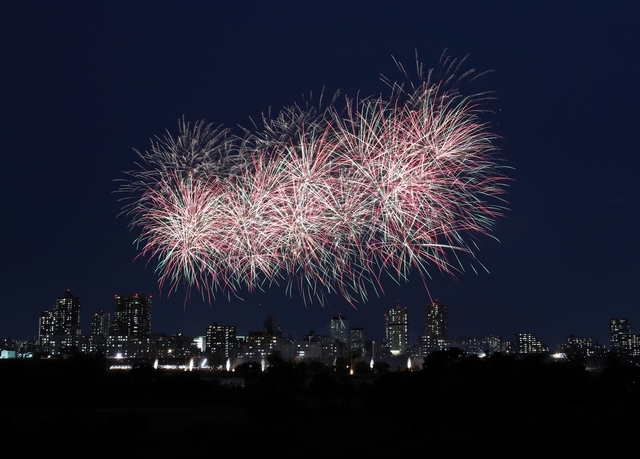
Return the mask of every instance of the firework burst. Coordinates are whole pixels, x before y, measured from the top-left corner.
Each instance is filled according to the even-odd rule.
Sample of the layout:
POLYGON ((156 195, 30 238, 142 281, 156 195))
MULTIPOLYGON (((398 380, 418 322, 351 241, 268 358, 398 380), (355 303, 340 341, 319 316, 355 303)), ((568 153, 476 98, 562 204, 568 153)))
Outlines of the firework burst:
POLYGON ((199 121, 192 126, 181 120, 177 138, 154 139, 150 152, 138 153, 143 163, 120 188, 134 198, 123 211, 133 217, 131 227, 140 228, 140 256, 157 258, 160 283, 170 285, 170 292, 183 283, 195 287, 212 298, 218 292, 236 295, 246 288, 250 291, 282 283, 311 300, 335 291, 351 302, 366 300, 370 292, 381 293, 381 278, 387 275, 404 282, 413 270, 427 276, 431 267, 451 275, 462 269, 461 254, 474 259, 473 240, 478 235, 490 235, 496 219, 501 217, 505 178, 495 158, 495 137, 481 120, 481 103, 488 95, 462 96, 455 86, 461 62, 445 58, 446 78, 436 79, 432 70, 425 76, 418 65, 420 84, 407 87, 393 81, 389 99, 374 97, 347 101, 344 110, 336 109, 335 98, 327 109, 288 107, 274 118, 263 116, 263 128, 236 138, 227 130, 199 121))

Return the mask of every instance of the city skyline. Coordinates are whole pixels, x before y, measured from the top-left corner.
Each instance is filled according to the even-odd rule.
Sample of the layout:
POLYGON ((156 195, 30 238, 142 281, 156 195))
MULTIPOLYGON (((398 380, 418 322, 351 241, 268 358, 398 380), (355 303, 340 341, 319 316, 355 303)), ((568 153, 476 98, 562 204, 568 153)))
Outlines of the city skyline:
MULTIPOLYGON (((448 338, 452 321, 454 325, 451 337, 479 336, 495 336, 508 338, 519 333, 531 333, 537 336, 545 336, 544 330, 533 330, 528 326, 502 334, 481 330, 477 333, 458 333, 460 327, 455 324, 466 322, 465 318, 454 315, 451 321, 448 305, 436 298, 432 303, 420 305, 402 306, 408 310, 413 310, 412 315, 415 319, 408 322, 410 340, 410 344, 417 344, 423 336, 429 334, 448 338), (446 324, 444 330, 440 329, 443 318, 446 324), (431 320, 431 328, 427 325, 431 320), (416 319, 421 316, 424 320, 416 319)), ((386 317, 391 310, 400 305, 401 301, 397 299, 395 306, 383 307, 378 317, 378 321, 368 328, 358 323, 351 323, 340 311, 337 316, 327 313, 322 320, 314 322, 315 326, 307 327, 303 324, 289 330, 286 329, 286 322, 293 322, 292 317, 284 316, 285 329, 280 325, 282 318, 281 316, 277 325, 281 333, 301 336, 312 331, 317 335, 331 336, 334 325, 339 322, 350 324, 348 329, 363 328, 367 330, 367 337, 381 343, 386 337, 386 317)), ((64 299, 70 297, 79 302, 81 298, 73 294, 70 289, 66 289, 64 293, 54 301, 51 309, 43 309, 37 319, 37 324, 33 328, 33 332, 20 337, 10 331, 8 336, 14 339, 30 339, 38 336, 38 324, 50 317, 51 326, 55 326, 56 308, 67 304, 64 299)), ((165 330, 147 324, 149 332, 174 334, 181 333, 191 336, 205 336, 207 327, 214 323, 227 326, 238 326, 215 317, 208 323, 204 322, 192 323, 190 328, 165 330)), ((93 322, 103 314, 109 314, 112 326, 115 318, 114 306, 81 313, 85 320, 78 320, 74 326, 78 333, 89 336, 97 325, 93 322)), ((608 343, 611 327, 611 317, 620 317, 612 310, 612 316, 591 329, 599 329, 597 334, 591 335, 569 331, 562 335, 555 341, 542 341, 552 347, 563 342, 569 335, 587 336, 601 343, 608 343)), ((271 320, 275 316, 268 312, 269 308, 259 304, 262 315, 257 315, 251 322, 255 324, 244 329, 239 329, 238 334, 247 334, 252 331, 263 330, 266 325, 264 320, 271 320)), ((126 298, 147 297, 142 292, 126 295, 113 295, 111 301, 126 298)), ((357 316, 358 311, 344 308, 347 314, 357 316)), ((630 319, 622 319, 628 323, 630 319)), ((290 312, 295 315, 294 309, 290 312)), ((369 313, 366 320, 370 319, 369 313)))
POLYGON ((275 354, 286 361, 295 362, 315 360, 324 364, 342 365, 351 358, 351 372, 356 358, 359 366, 373 367, 375 361, 401 369, 402 358, 414 370, 420 368, 419 359, 424 358, 425 365, 434 352, 450 350, 467 356, 490 357, 495 353, 520 356, 536 354, 547 360, 579 359, 589 371, 602 370, 611 357, 634 366, 640 354, 640 335, 632 333, 632 323, 626 318, 614 317, 609 320, 609 344, 601 343, 592 337, 570 334, 561 342, 550 344, 541 342, 535 334, 528 332, 513 333, 513 338, 490 335, 450 337, 448 333, 448 306, 437 300, 423 307, 422 334, 412 340, 409 334, 409 308, 398 303, 384 314, 384 340, 371 339, 364 327, 350 327, 347 317, 340 315, 331 318, 329 335, 311 331, 301 337, 283 332, 278 316, 268 316, 261 330, 238 332, 236 325, 213 323, 206 327, 205 334, 196 333, 191 336, 182 333, 150 332, 152 297, 143 295, 115 296, 113 322, 109 311, 91 314, 91 335, 80 334, 81 300, 68 289, 64 295, 56 299, 54 309, 44 311, 39 318, 37 339, 0 340, 3 359, 40 357, 45 358, 71 357, 79 353, 114 359, 111 368, 129 368, 131 359, 154 360, 154 368, 176 368, 176 362, 190 362, 187 368, 233 368, 248 362, 261 362, 263 369, 270 354, 275 354))
MULTIPOLYGON (((260 330, 267 316, 278 315, 282 328, 296 335, 329 332, 329 319, 340 314, 382 338, 381 316, 398 301, 414 313, 437 299, 448 305, 450 336, 533 334, 544 343, 559 343, 570 334, 607 342, 609 318, 619 316, 640 324, 640 246, 635 229, 640 225, 640 198, 635 186, 640 157, 637 152, 635 107, 640 103, 638 56, 640 6, 626 2, 590 2, 577 8, 571 4, 515 4, 511 2, 464 2, 456 4, 335 4, 336 8, 312 4, 159 5, 146 1, 134 4, 8 4, 1 19, 5 87, 2 96, 5 239, 2 251, 0 337, 33 337, 41 313, 54 307, 52 300, 69 289, 83 301, 82 328, 87 333, 91 314, 112 308, 113 295, 145 294, 153 296, 153 330, 194 335, 213 322, 236 324, 239 330, 260 330), (499 157, 510 179, 504 214, 489 237, 477 236, 474 266, 450 276, 429 265, 427 277, 412 272, 407 283, 381 278, 381 296, 373 294, 353 307, 337 295, 329 295, 327 304, 306 303, 286 289, 286 281, 232 297, 204 298, 197 289, 159 287, 155 259, 138 258, 137 232, 122 213, 124 195, 115 191, 139 158, 134 150, 147 151, 153 138, 177 134, 179 119, 192 123, 204 119, 240 135, 265 113, 293 104, 316 106, 340 91, 340 99, 386 93, 381 74, 393 81, 400 77, 395 60, 414 78, 415 51, 426 68, 436 68, 444 49, 454 58, 466 59, 461 70, 474 69, 483 76, 459 88, 463 93, 491 92, 482 120, 498 138, 499 157)), ((410 336, 417 337, 423 330, 410 324, 410 336)))
MULTIPOLYGON (((43 311, 38 322, 38 330, 33 340, 40 345, 48 345, 50 340, 55 346, 60 340, 65 347, 77 346, 76 340, 83 336, 118 336, 136 339, 149 337, 153 333, 190 337, 194 339, 203 339, 207 346, 222 347, 228 352, 230 336, 247 337, 255 335, 275 336, 298 340, 305 336, 324 336, 347 347, 352 347, 351 339, 356 335, 357 347, 367 347, 362 344, 373 341, 378 348, 385 349, 393 356, 417 353, 422 355, 452 347, 464 346, 467 341, 494 340, 498 343, 510 341, 513 335, 514 348, 524 353, 551 351, 576 339, 595 345, 605 346, 614 351, 640 349, 640 336, 632 333, 631 321, 617 316, 608 321, 608 338, 605 343, 590 336, 577 336, 569 332, 563 340, 552 343, 541 342, 533 332, 519 331, 506 336, 488 334, 449 336, 449 306, 437 300, 422 307, 423 316, 414 313, 414 321, 409 322, 409 309, 398 302, 384 313, 381 318, 382 338, 377 331, 356 325, 351 327, 348 318, 340 314, 328 320, 328 331, 309 329, 309 335, 296 335, 281 328, 279 316, 267 316, 262 330, 238 330, 236 324, 215 322, 203 326, 203 331, 190 334, 179 332, 174 334, 161 330, 151 330, 151 297, 140 294, 115 296, 113 313, 102 310, 90 315, 90 333, 82 333, 81 300, 68 289, 63 296, 57 298, 53 309, 43 311), (421 331, 412 335, 408 330, 412 329, 421 331)), ((18 340, 32 339, 30 337, 12 337, 18 340)))

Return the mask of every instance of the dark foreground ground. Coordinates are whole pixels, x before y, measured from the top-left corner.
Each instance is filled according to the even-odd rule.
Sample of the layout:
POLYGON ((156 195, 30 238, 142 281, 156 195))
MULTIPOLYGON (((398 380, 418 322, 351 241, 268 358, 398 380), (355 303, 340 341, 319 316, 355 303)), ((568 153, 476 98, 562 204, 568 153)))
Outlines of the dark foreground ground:
POLYGON ((243 367, 244 386, 224 383, 226 375, 209 372, 161 372, 144 365, 129 371, 108 371, 104 360, 97 357, 79 356, 64 360, 0 361, 2 404, 0 411, 4 457, 32 457, 37 454, 70 454, 74 457, 178 457, 195 454, 222 456, 274 455, 292 457, 367 457, 478 454, 517 455, 521 457, 538 457, 543 455, 606 456, 633 448, 640 423, 640 370, 612 361, 599 373, 588 372, 577 362, 547 362, 538 356, 520 360, 499 355, 483 360, 445 352, 432 356, 425 370, 414 372, 396 372, 357 376, 339 375, 329 368, 314 369, 272 357, 272 366, 264 373, 255 368, 243 367))

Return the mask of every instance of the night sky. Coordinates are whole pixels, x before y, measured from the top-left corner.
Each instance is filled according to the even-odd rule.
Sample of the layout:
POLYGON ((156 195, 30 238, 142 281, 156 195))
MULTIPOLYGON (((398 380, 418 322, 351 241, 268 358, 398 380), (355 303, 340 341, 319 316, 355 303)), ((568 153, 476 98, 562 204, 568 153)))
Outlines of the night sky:
POLYGON ((347 2, 233 2, 233 6, 213 6, 213 2, 6 2, 0 7, 1 71, 3 237, 0 280, 0 337, 22 339, 37 336, 38 316, 68 289, 82 300, 82 329, 88 334, 92 312, 113 310, 113 294, 153 294, 152 331, 201 335, 212 321, 238 326, 238 334, 261 329, 267 315, 277 314, 285 334, 328 333, 329 318, 341 313, 375 339, 383 338, 383 312, 398 301, 409 308, 412 343, 417 339, 429 294, 417 275, 404 285, 385 284, 386 294, 354 309, 337 296, 327 306, 308 305, 276 288, 235 301, 204 302, 197 292, 159 290, 154 260, 135 259, 137 230, 129 230, 130 218, 119 215, 123 205, 116 180, 135 168, 136 150, 148 149, 152 137, 177 133, 178 119, 205 120, 237 130, 270 108, 277 110, 323 90, 351 95, 388 93, 379 75, 399 78, 392 56, 412 69, 415 49, 427 67, 436 67, 444 49, 478 71, 492 70, 477 89, 496 91, 486 120, 502 139, 498 144, 511 181, 507 197, 510 209, 494 228, 497 240, 481 236, 477 256, 491 273, 466 273, 454 279, 436 272, 427 284, 431 296, 449 305, 451 336, 499 335, 510 341, 514 333, 531 332, 551 347, 571 334, 589 336, 608 344, 608 319, 624 316, 640 331, 640 213, 638 132, 640 97, 640 9, 635 2, 347 2))

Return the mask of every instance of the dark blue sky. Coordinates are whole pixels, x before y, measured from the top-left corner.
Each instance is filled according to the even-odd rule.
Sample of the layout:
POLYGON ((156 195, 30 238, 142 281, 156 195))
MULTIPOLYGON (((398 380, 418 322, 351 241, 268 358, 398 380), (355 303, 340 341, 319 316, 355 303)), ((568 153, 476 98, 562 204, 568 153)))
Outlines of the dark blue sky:
POLYGON ((261 328, 267 314, 277 314, 286 333, 327 332, 329 319, 340 312, 379 340, 383 333, 382 313, 398 300, 410 309, 412 340, 416 338, 429 297, 418 277, 404 286, 389 285, 385 296, 353 309, 336 296, 328 306, 307 305, 278 291, 245 297, 245 302, 221 300, 209 306, 196 294, 186 303, 182 289, 170 297, 159 291, 153 261, 134 260, 136 232, 128 230, 129 218, 117 217, 121 209, 116 180, 135 167, 135 149, 148 149, 151 137, 177 132, 178 118, 246 126, 263 111, 302 101, 303 93, 340 90, 348 95, 384 93, 379 75, 398 76, 392 55, 411 68, 416 48, 427 67, 436 66, 445 47, 454 58, 469 55, 468 66, 494 72, 482 81, 482 89, 496 91, 495 114, 486 119, 503 139, 501 157, 512 167, 508 217, 499 221, 494 232, 500 242, 483 237, 477 256, 491 273, 466 274, 455 280, 435 273, 428 285, 431 295, 449 305, 450 331, 454 336, 496 334, 511 340, 513 333, 531 332, 551 346, 571 333, 607 342, 608 319, 621 315, 640 328, 640 194, 637 190, 640 157, 637 139, 640 99, 640 8, 631 2, 448 2, 313 2, 234 2, 233 6, 205 6, 203 2, 25 2, 4 3, 0 12, 2 91, 3 226, 0 337, 27 338, 37 334, 38 315, 68 288, 82 299, 83 330, 88 331, 90 314, 99 310, 113 311, 113 294, 148 293, 154 295, 152 330, 200 335, 212 321, 237 325, 239 333, 261 328))

